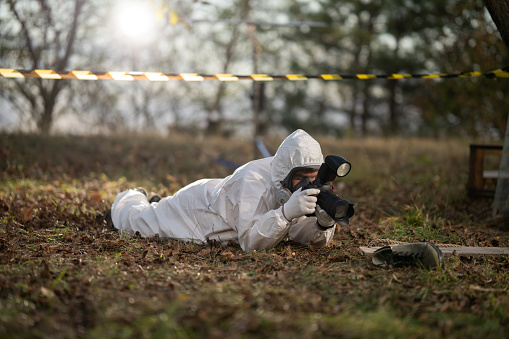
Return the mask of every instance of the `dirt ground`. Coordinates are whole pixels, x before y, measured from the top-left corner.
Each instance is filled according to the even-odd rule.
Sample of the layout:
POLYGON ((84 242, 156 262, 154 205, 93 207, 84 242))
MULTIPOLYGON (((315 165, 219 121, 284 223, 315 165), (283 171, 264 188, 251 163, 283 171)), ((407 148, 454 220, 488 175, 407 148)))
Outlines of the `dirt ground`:
MULTIPOLYGON (((359 251, 359 247, 377 243, 381 239, 415 242, 424 240, 468 246, 488 246, 509 247, 509 234, 502 224, 490 218, 491 202, 485 199, 467 199, 464 193, 465 171, 450 171, 467 160, 465 151, 455 158, 443 153, 444 168, 432 173, 424 154, 444 147, 439 143, 417 143, 407 157, 396 157, 390 154, 401 154, 408 141, 384 146, 393 149, 386 157, 391 167, 383 168, 376 164, 372 155, 381 152, 376 143, 350 146, 350 162, 359 164, 357 177, 337 188, 357 206, 350 224, 337 232, 331 245, 325 248, 309 248, 287 239, 271 250, 244 252, 235 244, 228 245, 183 243, 157 237, 147 238, 120 233, 102 220, 116 193, 129 187, 143 186, 167 195, 196 177, 228 174, 218 163, 204 167, 198 159, 208 159, 207 150, 196 153, 190 149, 171 160, 159 158, 158 147, 185 147, 164 139, 152 148, 153 155, 132 144, 109 139, 102 140, 100 148, 90 139, 55 138, 47 140, 24 136, 2 136, 1 154, 0 227, 0 338, 72 338, 76 337, 105 338, 147 337, 154 338, 338 338, 438 338, 503 338, 509 330, 509 258, 505 256, 468 257, 455 255, 448 257, 444 268, 430 271, 416 268, 377 268, 359 251), (392 172, 382 184, 363 179, 374 167, 381 173, 392 172), (130 154, 129 164, 122 160, 121 153, 130 154), (75 150, 53 154, 58 148, 75 150)), ((227 154, 240 163, 250 145, 227 154)), ((333 141, 322 146, 328 150, 333 141)))

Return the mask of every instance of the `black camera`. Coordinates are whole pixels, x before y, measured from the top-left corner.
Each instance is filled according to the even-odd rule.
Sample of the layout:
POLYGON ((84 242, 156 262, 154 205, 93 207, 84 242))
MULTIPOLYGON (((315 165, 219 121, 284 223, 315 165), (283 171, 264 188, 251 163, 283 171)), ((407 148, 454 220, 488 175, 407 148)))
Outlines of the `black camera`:
POLYGON ((313 181, 309 178, 302 179, 294 188, 295 191, 302 187, 303 190, 313 188, 319 189, 320 192, 317 196, 317 204, 341 226, 345 226, 349 224, 349 218, 354 215, 354 211, 353 204, 350 202, 341 198, 333 193, 333 187, 330 183, 334 181, 336 177, 344 177, 350 172, 351 166, 347 160, 338 155, 327 155, 324 162, 320 167, 315 181, 313 181))

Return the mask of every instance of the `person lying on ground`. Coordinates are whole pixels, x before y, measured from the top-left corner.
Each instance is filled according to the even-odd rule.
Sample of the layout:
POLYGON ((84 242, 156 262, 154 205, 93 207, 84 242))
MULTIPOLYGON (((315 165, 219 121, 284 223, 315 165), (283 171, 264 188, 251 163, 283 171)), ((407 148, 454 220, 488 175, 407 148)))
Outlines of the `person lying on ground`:
POLYGON ((244 251, 248 251, 273 248, 288 235, 298 243, 320 247, 326 246, 333 237, 336 227, 334 220, 318 205, 316 195, 321 191, 313 188, 293 191, 293 187, 304 177, 309 177, 314 180, 320 166, 324 160, 319 143, 304 131, 299 129, 294 132, 283 141, 274 156, 252 161, 240 167, 232 174, 222 179, 201 179, 184 187, 171 196, 150 201, 144 189, 132 189, 119 193, 114 200, 111 210, 111 221, 117 229, 131 233, 139 232, 143 236, 153 236, 157 234, 161 237, 197 242, 216 241, 225 244, 231 241, 238 243, 244 251))

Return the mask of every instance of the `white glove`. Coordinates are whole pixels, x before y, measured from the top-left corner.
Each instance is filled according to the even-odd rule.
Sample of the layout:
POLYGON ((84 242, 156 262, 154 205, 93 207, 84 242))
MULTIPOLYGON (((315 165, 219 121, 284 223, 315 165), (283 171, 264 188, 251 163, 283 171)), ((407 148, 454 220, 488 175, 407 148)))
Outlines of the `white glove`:
POLYGON ((315 214, 319 226, 324 229, 332 227, 335 223, 335 222, 332 217, 328 215, 329 214, 318 205, 316 205, 315 214))
POLYGON ((315 210, 317 198, 316 196, 320 193, 320 189, 309 189, 303 190, 301 188, 292 194, 290 198, 283 206, 283 214, 288 221, 290 221, 296 218, 309 214, 313 213, 315 210))

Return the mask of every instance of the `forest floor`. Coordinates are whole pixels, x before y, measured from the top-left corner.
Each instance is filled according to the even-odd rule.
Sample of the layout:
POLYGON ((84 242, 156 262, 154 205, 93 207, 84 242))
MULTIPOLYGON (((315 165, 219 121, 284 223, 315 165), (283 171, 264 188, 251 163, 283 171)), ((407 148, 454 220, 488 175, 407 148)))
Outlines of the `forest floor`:
MULTIPOLYGON (((186 184, 203 177, 224 177, 233 171, 216 160, 218 156, 241 165, 253 158, 253 146, 249 141, 208 138, 197 140, 185 136, 166 138, 142 136, 90 137, 11 135, 0 135, 0 338, 330 338, 503 338, 509 331, 509 258, 505 256, 448 256, 442 269, 375 267, 358 247, 374 245, 385 239, 409 242, 430 241, 435 243, 469 246, 509 247, 509 232, 505 224, 492 218, 493 199, 469 199, 466 194, 468 171, 468 142, 455 140, 381 139, 319 139, 325 154, 341 154, 352 163, 352 173, 335 183, 337 194, 355 204, 355 214, 349 225, 337 231, 331 244, 325 248, 309 248, 287 239, 271 250, 243 252, 238 245, 191 244, 156 237, 146 238, 119 233, 102 220, 118 192, 140 186, 163 195, 170 195, 186 184)), ((282 139, 265 139, 269 151, 274 152, 282 139)))

